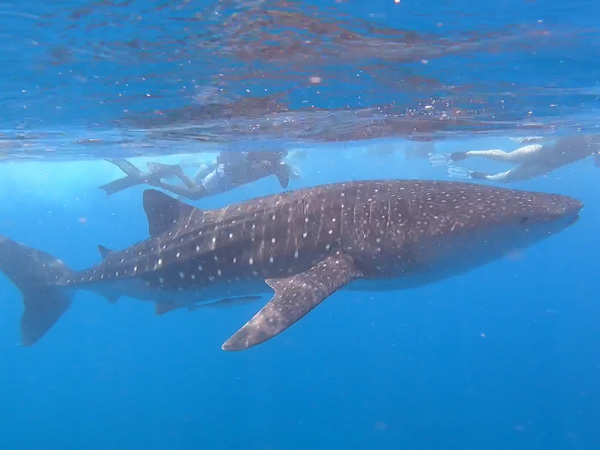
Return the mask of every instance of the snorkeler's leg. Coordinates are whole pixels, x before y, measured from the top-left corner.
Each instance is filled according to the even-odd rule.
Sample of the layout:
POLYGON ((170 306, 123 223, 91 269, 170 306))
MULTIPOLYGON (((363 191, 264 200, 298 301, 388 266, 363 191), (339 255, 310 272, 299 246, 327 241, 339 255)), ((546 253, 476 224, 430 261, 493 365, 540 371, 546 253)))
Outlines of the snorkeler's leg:
POLYGON ((548 137, 540 136, 529 136, 527 137, 515 138, 511 138, 511 140, 515 141, 522 145, 524 144, 541 143, 548 140, 548 137))
POLYGON ((147 165, 151 174, 155 176, 161 177, 174 176, 178 176, 182 171, 182 167, 178 164, 168 164, 157 162, 148 162, 147 165))
POLYGON ((202 180, 210 173, 216 168, 216 163, 212 162, 210 163, 201 163, 193 177, 194 182, 199 182, 202 180))
POLYGON ((490 181, 505 183, 508 183, 526 180, 542 175, 548 172, 548 169, 541 166, 529 164, 523 164, 507 171, 493 175, 488 175, 484 178, 490 181))
POLYGON ((157 182, 152 182, 152 186, 157 187, 172 193, 172 194, 183 197, 193 200, 197 200, 204 197, 209 194, 204 188, 201 183, 193 183, 193 186, 182 185, 178 185, 165 182, 161 181, 155 181, 157 182))
POLYGON ((485 180, 505 183, 514 181, 518 181, 519 172, 518 168, 511 169, 507 171, 496 174, 488 174, 479 171, 475 171, 459 166, 450 166, 447 170, 449 176, 453 178, 469 179, 474 180, 485 180))
POLYGON ((234 174, 225 164, 219 164, 199 182, 196 184, 202 185, 206 192, 206 195, 213 195, 227 191, 237 186, 234 174))
POLYGON ((114 160, 107 160, 121 169, 127 176, 118 179, 98 187, 105 191, 107 195, 111 195, 122 190, 144 183, 146 175, 128 161, 123 159, 118 159, 114 160))
POLYGON ((179 178, 186 186, 192 189, 195 187, 195 183, 183 170, 179 164, 166 164, 153 162, 149 162, 148 166, 152 175, 147 183, 156 187, 160 187, 163 183, 163 179, 171 177, 179 178))
POLYGON ((533 144, 531 145, 524 146, 510 152, 506 152, 500 149, 482 150, 461 152, 457 152, 450 155, 451 161, 459 161, 469 157, 480 157, 495 161, 511 163, 522 163, 532 159, 542 150, 542 144, 533 144))

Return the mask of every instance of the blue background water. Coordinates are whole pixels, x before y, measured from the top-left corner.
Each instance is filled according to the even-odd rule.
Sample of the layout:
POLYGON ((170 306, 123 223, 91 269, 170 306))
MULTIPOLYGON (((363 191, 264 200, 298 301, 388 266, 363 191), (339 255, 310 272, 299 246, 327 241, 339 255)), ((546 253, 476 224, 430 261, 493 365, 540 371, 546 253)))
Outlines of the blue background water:
MULTIPOLYGON (((79 293, 71 309, 39 343, 29 349, 19 346, 19 324, 22 308, 18 290, 0 274, 0 449, 237 449, 592 450, 600 448, 600 315, 597 230, 600 223, 598 170, 587 160, 514 187, 571 194, 586 203, 578 224, 520 254, 498 261, 463 276, 418 289, 392 293, 339 292, 279 337, 244 353, 221 352, 220 345, 261 306, 255 303, 233 308, 177 311, 156 318, 151 305, 125 298, 112 306, 96 295, 79 293)), ((55 255, 77 269, 99 262, 97 244, 119 249, 148 236, 138 188, 108 198, 96 187, 120 175, 101 158, 130 150, 109 143, 122 137, 123 129, 114 129, 125 109, 140 113, 185 107, 228 59, 199 48, 191 37, 203 24, 164 19, 170 14, 187 19, 216 2, 171 2, 185 9, 158 9, 162 2, 96 2, 90 14, 74 20, 72 12, 92 3, 82 1, 3 3, 0 12, 1 45, 0 96, 6 111, 1 118, 0 150, 10 156, 0 164, 0 233, 55 255), (29 148, 15 134, 41 132, 61 133, 50 139, 42 134, 29 148), (76 146, 79 137, 102 137, 106 146, 76 146), (153 44, 143 51, 124 44, 138 37, 153 44), (34 155, 39 162, 14 162, 34 155), (190 34, 181 35, 183 26, 193 26, 190 34), (93 158, 85 163, 60 160, 93 158)), ((336 8, 352 17, 447 38, 461 30, 488 44, 468 55, 423 56, 431 61, 384 61, 387 75, 357 79, 356 71, 365 61, 342 64, 336 60, 302 68, 301 80, 313 70, 333 81, 322 85, 323 96, 285 72, 286 64, 272 63, 280 78, 257 83, 290 88, 294 107, 306 100, 320 107, 368 106, 393 99, 406 109, 449 96, 449 86, 462 88, 453 100, 461 107, 482 100, 481 115, 509 122, 512 131, 533 113, 553 131, 598 126, 598 5, 596 1, 433 1, 371 2, 310 2, 326 12, 336 8), (397 73, 439 79, 439 83, 401 84, 397 73), (510 40, 491 51, 486 34, 506 33, 510 40), (551 39, 540 45, 536 32, 548 29, 551 39), (522 51, 504 52, 517 39, 522 51)), ((365 143, 351 146, 336 145, 323 152, 312 151, 298 163, 303 176, 291 188, 350 179, 381 178, 445 178, 445 172, 421 160, 405 160, 400 152, 387 158, 366 150, 380 144, 365 143)), ((275 178, 196 203, 206 209, 280 190, 275 178)), ((437 151, 517 146, 502 137, 442 142, 437 151)), ((176 144, 191 152, 198 147, 182 139, 176 144)), ((245 86, 244 82, 227 86, 242 93, 245 86)), ((386 142, 384 146, 403 148, 404 142, 386 142)), ((154 147, 139 147, 136 152, 155 151, 154 147)), ((173 152, 174 142, 160 152, 173 152)))

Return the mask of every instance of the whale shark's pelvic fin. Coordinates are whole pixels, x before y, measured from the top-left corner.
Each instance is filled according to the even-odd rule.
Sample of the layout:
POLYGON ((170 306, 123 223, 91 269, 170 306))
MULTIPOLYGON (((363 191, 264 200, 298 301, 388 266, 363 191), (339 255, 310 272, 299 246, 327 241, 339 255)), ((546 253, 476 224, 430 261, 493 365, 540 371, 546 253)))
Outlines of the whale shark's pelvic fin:
POLYGON ((346 284, 364 275, 357 269, 352 258, 344 254, 330 256, 306 271, 287 278, 271 279, 266 280, 267 284, 274 289, 275 295, 255 316, 223 344, 222 348, 229 351, 242 350, 261 343, 277 335, 295 323, 318 305, 326 298, 346 284))
POLYGON ((158 315, 162 315, 174 310, 182 307, 182 304, 174 301, 162 301, 160 302, 155 302, 155 314, 158 315))

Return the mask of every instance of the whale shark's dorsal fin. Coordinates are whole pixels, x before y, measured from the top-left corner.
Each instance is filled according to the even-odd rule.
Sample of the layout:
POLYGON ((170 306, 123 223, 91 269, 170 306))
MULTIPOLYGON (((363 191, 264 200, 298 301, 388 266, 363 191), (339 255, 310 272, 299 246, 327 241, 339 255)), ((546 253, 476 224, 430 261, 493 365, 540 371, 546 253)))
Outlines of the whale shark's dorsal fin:
POLYGON ((270 279, 266 280, 267 284, 274 289, 275 295, 255 316, 223 344, 222 348, 228 351, 243 350, 263 342, 279 334, 299 320, 329 296, 346 284, 363 276, 362 272, 358 269, 350 256, 342 253, 330 256, 306 271, 287 278, 270 279))
POLYGON ((98 245, 98 249, 103 260, 107 258, 107 256, 114 252, 112 251, 114 250, 109 249, 106 247, 102 245, 98 245))
POLYGON ((159 191, 152 189, 144 190, 143 199, 144 208, 148 220, 150 236, 154 237, 169 230, 182 218, 191 218, 194 211, 200 212, 200 210, 192 206, 177 200, 159 191))

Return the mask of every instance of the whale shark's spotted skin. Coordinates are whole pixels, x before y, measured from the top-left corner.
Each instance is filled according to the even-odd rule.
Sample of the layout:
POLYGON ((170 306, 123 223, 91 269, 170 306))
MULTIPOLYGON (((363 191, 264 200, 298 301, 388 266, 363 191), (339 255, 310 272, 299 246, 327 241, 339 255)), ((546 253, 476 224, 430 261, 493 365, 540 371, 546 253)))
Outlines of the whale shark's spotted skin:
MULTIPOLYGON (((498 189, 485 186, 433 181, 429 182, 361 182, 336 184, 263 198, 217 210, 204 212, 172 200, 157 191, 146 190, 145 201, 153 237, 119 252, 110 252, 102 264, 56 283, 67 285, 136 277, 146 280, 153 288, 185 290, 203 286, 208 283, 240 281, 242 277, 273 278, 301 272, 338 250, 352 254, 365 272, 394 274, 387 264, 383 264, 390 253, 400 262, 393 266, 407 268, 406 259, 411 257, 408 250, 398 253, 408 239, 457 234, 484 223, 502 222, 507 213, 528 215, 530 210, 546 200, 545 196, 523 195, 519 191, 498 189), (160 208, 175 212, 171 216, 160 208), (377 259, 381 264, 370 264, 377 259)), ((565 197, 555 196, 559 201, 565 197)))
POLYGON ((216 210, 202 211, 153 190, 144 191, 144 205, 148 218, 151 237, 122 251, 102 250, 105 259, 99 264, 82 272, 54 271, 47 284, 60 288, 88 287, 105 293, 103 285, 120 287, 121 293, 160 301, 171 296, 170 309, 229 295, 238 287, 259 285, 268 290, 264 281, 275 290, 275 297, 247 324, 223 346, 228 350, 248 348, 277 334, 298 320, 330 294, 353 280, 363 280, 362 288, 397 289, 427 283, 460 273, 499 257, 516 248, 524 247, 567 226, 582 206, 578 201, 565 196, 532 193, 464 183, 433 181, 370 181, 333 184, 255 199, 216 210), (376 284, 364 285, 370 279, 376 284))

